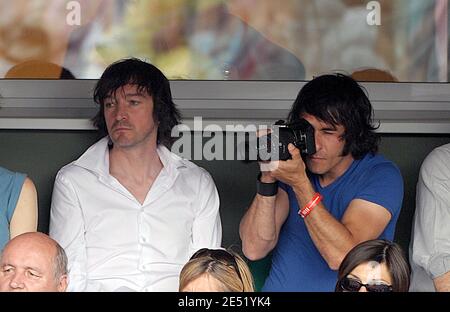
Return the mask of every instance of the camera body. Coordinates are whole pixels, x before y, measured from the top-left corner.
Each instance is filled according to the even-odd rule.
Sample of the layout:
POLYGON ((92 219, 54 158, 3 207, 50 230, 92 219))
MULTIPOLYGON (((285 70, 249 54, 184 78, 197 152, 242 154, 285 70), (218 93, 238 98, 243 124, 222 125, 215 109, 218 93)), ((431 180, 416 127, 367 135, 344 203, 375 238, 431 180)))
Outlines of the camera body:
POLYGON ((307 155, 311 155, 315 153, 314 129, 310 123, 304 119, 299 119, 296 123, 287 124, 282 120, 277 121, 270 129, 271 129, 270 133, 253 140, 247 141, 246 146, 245 160, 250 161, 254 160, 261 161, 286 160, 291 158, 288 148, 288 144, 291 143, 298 148, 303 156, 307 155))

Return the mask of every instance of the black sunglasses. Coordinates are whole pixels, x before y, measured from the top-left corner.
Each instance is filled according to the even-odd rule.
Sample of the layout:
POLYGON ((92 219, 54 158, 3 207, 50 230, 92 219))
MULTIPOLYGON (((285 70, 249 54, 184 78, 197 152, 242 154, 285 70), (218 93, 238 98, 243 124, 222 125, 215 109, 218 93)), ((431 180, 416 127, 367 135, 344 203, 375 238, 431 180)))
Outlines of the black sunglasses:
POLYGON ((221 249, 214 249, 202 248, 193 254, 190 260, 198 258, 207 256, 217 261, 218 261, 227 266, 231 266, 236 272, 240 280, 242 281, 242 278, 239 269, 238 265, 234 256, 229 252, 225 250, 221 249))
POLYGON ((357 280, 352 278, 347 277, 343 277, 339 282, 339 286, 343 291, 354 292, 358 292, 363 285, 366 288, 368 292, 392 292, 393 290, 391 285, 383 284, 364 284, 357 280))

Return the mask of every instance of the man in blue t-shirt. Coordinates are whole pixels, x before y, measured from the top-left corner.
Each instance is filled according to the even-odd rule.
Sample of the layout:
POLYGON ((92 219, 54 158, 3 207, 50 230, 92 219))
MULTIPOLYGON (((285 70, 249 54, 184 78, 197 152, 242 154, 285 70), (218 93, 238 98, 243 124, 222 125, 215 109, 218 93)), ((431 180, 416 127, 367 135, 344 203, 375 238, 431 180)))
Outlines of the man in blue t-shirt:
POLYGON ((372 124, 372 106, 365 92, 352 78, 340 74, 320 76, 307 83, 300 91, 288 117, 289 124, 304 118, 314 127, 316 152, 302 159, 300 151, 290 143, 289 149, 292 159, 271 163, 263 169, 257 187, 258 192, 240 224, 240 231, 244 254, 251 260, 261 259, 273 250, 271 271, 263 287, 263 291, 333 291, 337 280, 337 269, 348 251, 362 241, 379 238, 392 240, 403 199, 403 182, 400 171, 393 163, 376 153, 378 148, 378 137, 372 124))

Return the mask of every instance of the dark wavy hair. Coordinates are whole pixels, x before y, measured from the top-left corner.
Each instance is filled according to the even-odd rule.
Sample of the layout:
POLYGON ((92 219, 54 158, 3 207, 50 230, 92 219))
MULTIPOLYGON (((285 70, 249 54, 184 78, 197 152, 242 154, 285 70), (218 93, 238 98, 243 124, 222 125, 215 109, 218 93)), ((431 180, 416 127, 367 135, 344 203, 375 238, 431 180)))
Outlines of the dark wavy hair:
POLYGON ((354 247, 344 258, 338 270, 338 281, 335 290, 337 292, 342 292, 340 285, 340 281, 353 271, 354 268, 361 264, 366 262, 375 261, 381 264, 385 262, 392 279, 392 290, 395 292, 407 292, 410 284, 410 268, 403 251, 399 245, 391 241, 380 239, 376 239, 363 242, 354 247))
POLYGON ((294 122, 300 119, 302 114, 306 113, 314 116, 322 121, 335 126, 340 125, 344 126, 345 131, 342 137, 345 141, 343 156, 350 154, 356 159, 360 159, 368 152, 375 154, 378 150, 379 136, 374 132, 380 125, 374 126, 372 123, 373 108, 363 87, 350 77, 342 74, 332 74, 317 77, 306 84, 300 91, 287 118, 290 123, 294 122))
POLYGON ((154 105, 153 112, 154 121, 158 124, 157 140, 158 144, 162 144, 170 148, 174 140, 171 135, 172 128, 178 124, 181 116, 172 99, 171 91, 169 81, 161 71, 153 65, 135 58, 131 58, 118 61, 112 64, 106 69, 97 83, 94 92, 94 101, 99 104, 100 108, 97 114, 93 119, 93 123, 99 130, 102 135, 107 135, 107 129, 104 114, 104 100, 120 88, 128 84, 136 85, 139 91, 145 90, 152 97, 154 105))

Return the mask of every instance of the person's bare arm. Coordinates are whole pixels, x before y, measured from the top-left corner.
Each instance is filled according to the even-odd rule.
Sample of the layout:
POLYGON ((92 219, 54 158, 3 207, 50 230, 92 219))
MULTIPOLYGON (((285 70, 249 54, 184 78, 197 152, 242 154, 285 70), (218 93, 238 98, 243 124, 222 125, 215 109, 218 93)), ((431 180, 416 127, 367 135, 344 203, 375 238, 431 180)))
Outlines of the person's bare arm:
POLYGON ((445 274, 438 277, 433 280, 436 291, 441 292, 450 292, 450 272, 445 273, 445 274))
MULTIPOLYGON (((240 225, 240 236, 242 240, 242 246, 243 252, 248 259, 253 260, 257 260, 264 257, 276 246, 281 227, 287 218, 289 211, 289 200, 286 192, 279 187, 277 196, 264 196, 257 194, 249 208, 242 219, 240 225)), ((267 183, 276 181, 267 173, 263 173, 261 181, 267 183)))
MULTIPOLYGON (((328 212, 323 203, 319 203, 305 219, 306 226, 315 245, 331 269, 337 270, 344 257, 354 246, 363 241, 377 238, 383 231, 390 220, 391 216, 390 212, 381 206, 361 199, 354 199, 349 205, 341 221, 338 220, 328 212)), ((293 187, 299 206, 304 207, 309 203, 316 193, 305 172, 305 165, 301 158, 299 150, 290 145, 290 151, 293 159, 284 162, 280 162, 278 168, 272 172, 275 177, 293 187)))
POLYGON ((12 217, 10 225, 10 235, 11 239, 18 235, 28 232, 33 232, 37 230, 37 219, 38 213, 37 194, 36 189, 30 178, 26 178, 22 187, 17 204, 12 217))
MULTIPOLYGON (((377 238, 383 231, 390 220, 391 216, 388 210, 381 206, 361 199, 355 199, 350 204, 340 222, 336 219, 326 210, 324 205, 320 204, 305 218, 305 222, 310 235, 315 245, 332 270, 337 270, 346 254, 355 246, 359 243, 368 240, 377 238)), ((302 197, 298 195, 296 191, 297 198, 302 197)))

